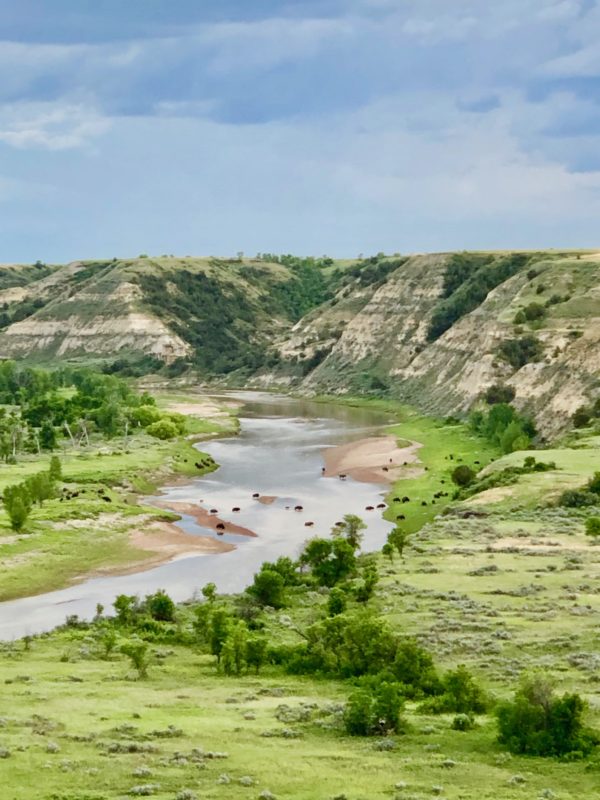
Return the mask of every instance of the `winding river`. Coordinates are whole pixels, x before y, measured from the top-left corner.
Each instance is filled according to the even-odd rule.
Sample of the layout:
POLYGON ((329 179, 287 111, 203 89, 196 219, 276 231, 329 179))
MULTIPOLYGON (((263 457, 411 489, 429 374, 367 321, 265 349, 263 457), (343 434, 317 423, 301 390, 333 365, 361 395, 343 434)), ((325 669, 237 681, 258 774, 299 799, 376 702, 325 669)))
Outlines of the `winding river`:
MULTIPOLYGON (((213 581, 220 592, 237 592, 246 587, 262 562, 284 555, 295 557, 309 536, 327 535, 336 521, 348 513, 359 514, 368 524, 363 543, 364 551, 380 548, 391 526, 377 511, 365 512, 366 506, 379 504, 386 491, 385 485, 322 477, 323 449, 380 433, 390 420, 384 413, 338 405, 320 403, 255 392, 231 392, 226 396, 241 402, 239 435, 200 443, 198 447, 211 455, 220 466, 214 473, 182 485, 163 488, 161 503, 192 503, 219 510, 219 517, 256 532, 256 538, 226 533, 222 538, 235 544, 235 549, 225 553, 186 555, 157 567, 133 574, 92 578, 65 589, 0 604, 0 639, 9 639, 50 630, 74 613, 84 619, 92 617, 99 602, 109 609, 115 596, 121 593, 144 595, 162 587, 178 602, 193 597, 206 582, 213 581), (258 493, 276 498, 270 505, 257 502, 251 495, 258 493), (296 505, 304 507, 301 513, 293 512, 296 505), (314 523, 309 529, 305 525, 306 520, 314 523), (241 512, 233 513, 232 507, 239 507, 241 512)), ((214 531, 201 526, 193 517, 184 515, 178 525, 190 535, 215 536, 214 531)))

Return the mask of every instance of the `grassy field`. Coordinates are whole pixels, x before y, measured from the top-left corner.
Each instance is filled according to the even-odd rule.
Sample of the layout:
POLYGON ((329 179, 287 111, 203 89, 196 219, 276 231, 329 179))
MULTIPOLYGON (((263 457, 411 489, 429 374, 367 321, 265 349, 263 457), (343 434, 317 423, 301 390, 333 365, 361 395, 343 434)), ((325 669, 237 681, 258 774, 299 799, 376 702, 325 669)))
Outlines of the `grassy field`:
MULTIPOLYGON (((176 515, 144 506, 143 495, 155 492, 158 487, 183 476, 197 477, 210 471, 211 467, 195 467, 202 455, 194 446, 194 441, 237 430, 237 419, 227 414, 214 420, 188 416, 186 437, 171 441, 160 441, 142 433, 129 437, 128 441, 95 439, 85 448, 64 448, 60 454, 64 486, 78 493, 77 497, 49 500, 33 510, 24 530, 17 535, 12 531, 5 511, 0 509, 0 601, 62 588, 74 579, 92 573, 97 569, 122 567, 148 558, 149 553, 132 547, 129 540, 132 530, 153 521, 177 519, 176 515), (101 499, 99 492, 109 497, 110 503, 101 499)), ((23 456, 16 465, 0 464, 0 492, 8 485, 16 483, 48 466, 47 456, 23 456)))

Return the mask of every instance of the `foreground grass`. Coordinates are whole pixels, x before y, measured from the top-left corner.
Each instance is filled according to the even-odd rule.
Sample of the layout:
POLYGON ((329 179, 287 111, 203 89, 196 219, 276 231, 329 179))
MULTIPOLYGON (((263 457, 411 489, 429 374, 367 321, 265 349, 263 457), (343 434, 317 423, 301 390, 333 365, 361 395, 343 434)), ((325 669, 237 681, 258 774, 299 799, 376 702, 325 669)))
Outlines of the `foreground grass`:
POLYGON ((24 651, 22 643, 4 651, 0 663, 4 680, 0 686, 0 747, 11 754, 0 761, 3 798, 103 800, 128 796, 134 786, 154 784, 153 796, 161 800, 172 800, 185 788, 204 798, 257 798, 266 788, 280 799, 307 800, 345 796, 351 800, 397 797, 419 799, 442 795, 450 800, 538 798, 548 788, 563 800, 598 796, 598 771, 585 769, 585 764, 510 757, 495 743, 495 729, 491 719, 481 718, 476 730, 464 734, 450 730, 450 718, 418 715, 412 707, 408 714, 409 729, 389 752, 376 749, 377 740, 345 737, 336 719, 349 688, 340 683, 291 677, 272 671, 258 677, 228 678, 216 674, 212 659, 179 646, 156 648, 157 658, 146 681, 135 681, 128 673, 127 664, 118 656, 106 661, 93 656, 93 644, 85 632, 67 631, 34 641, 31 651, 24 651), (308 722, 282 722, 281 708, 284 704, 294 711, 310 705, 308 722))

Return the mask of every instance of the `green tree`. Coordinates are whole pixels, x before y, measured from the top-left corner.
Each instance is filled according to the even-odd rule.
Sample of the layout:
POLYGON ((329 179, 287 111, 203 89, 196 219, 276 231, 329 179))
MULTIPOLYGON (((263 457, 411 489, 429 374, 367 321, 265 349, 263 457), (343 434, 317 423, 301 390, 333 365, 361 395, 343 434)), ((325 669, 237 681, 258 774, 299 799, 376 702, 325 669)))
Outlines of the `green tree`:
POLYGON ((227 610, 221 607, 213 608, 209 618, 208 629, 208 638, 211 652, 217 659, 217 664, 220 664, 221 657, 224 645, 232 626, 232 619, 227 610))
POLYGON ((283 578, 280 573, 270 569, 262 568, 254 577, 253 584, 246 591, 258 601, 262 606, 270 606, 274 608, 282 608, 285 602, 284 593, 285 584, 283 578))
POLYGON ((209 582, 203 586, 201 591, 203 596, 209 603, 213 603, 216 598, 216 586, 214 582, 209 582))
POLYGON ((133 639, 121 645, 121 652, 129 658, 133 667, 137 671, 139 679, 143 679, 147 677, 150 658, 147 643, 137 639, 133 639))
POLYGON ((403 697, 399 686, 391 682, 384 681, 373 687, 359 689, 350 696, 344 712, 344 723, 347 733, 354 735, 366 736, 371 735, 386 735, 401 730, 402 724, 403 697))
POLYGON ((354 549, 346 539, 340 537, 336 537, 330 540, 316 538, 309 541, 300 555, 300 564, 310 567, 313 577, 321 585, 330 587, 345 579, 355 571, 356 559, 354 549))
POLYGON ((356 598, 358 602, 365 603, 373 596, 376 586, 379 580, 379 574, 374 564, 367 564, 363 571, 363 582, 356 588, 356 598))
POLYGON ((346 609, 346 594, 341 588, 335 587, 330 590, 327 605, 327 615, 331 617, 344 613, 346 609))
POLYGON ((247 662, 248 631, 246 625, 239 621, 230 625, 227 636, 223 644, 221 655, 220 664, 223 670, 226 675, 240 675, 246 670, 247 662))
POLYGON ((50 420, 44 420, 41 426, 39 434, 39 442, 41 449, 51 451, 55 449, 57 445, 56 429, 50 420))
POLYGON ((11 527, 16 531, 22 530, 30 513, 32 505, 32 500, 27 487, 23 484, 16 484, 5 487, 3 494, 3 502, 10 521, 11 527))
POLYGON ((137 597, 123 594, 117 596, 113 604, 117 617, 117 622, 122 625, 129 625, 134 621, 135 617, 139 610, 139 602, 137 597))
POLYGON ((497 709, 498 738, 512 753, 541 756, 566 756, 572 754, 587 755, 599 742, 598 735, 583 726, 583 716, 586 705, 578 694, 566 694, 561 697, 555 697, 551 684, 542 676, 535 676, 524 680, 512 701, 501 703, 497 709))
POLYGON ((62 480, 62 467, 60 459, 58 456, 52 456, 50 460, 49 470, 48 470, 50 478, 54 481, 58 481, 62 480))
POLYGON ((146 605, 152 618, 158 621, 174 622, 175 618, 176 607, 174 602, 164 590, 158 590, 157 592, 146 597, 146 605))
POLYGON ((264 637, 255 636, 247 638, 246 657, 248 668, 254 668, 256 674, 258 675, 260 670, 266 661, 267 657, 267 641, 264 637))
POLYGON ((354 550, 358 550, 361 544, 363 537, 362 531, 366 530, 367 526, 361 518, 356 515, 348 514, 343 517, 342 525, 334 527, 334 535, 343 537, 351 546, 354 550))
POLYGON ((410 534, 406 531, 397 526, 387 535, 387 543, 391 548, 396 550, 401 558, 403 557, 404 548, 406 547, 410 538, 410 534))

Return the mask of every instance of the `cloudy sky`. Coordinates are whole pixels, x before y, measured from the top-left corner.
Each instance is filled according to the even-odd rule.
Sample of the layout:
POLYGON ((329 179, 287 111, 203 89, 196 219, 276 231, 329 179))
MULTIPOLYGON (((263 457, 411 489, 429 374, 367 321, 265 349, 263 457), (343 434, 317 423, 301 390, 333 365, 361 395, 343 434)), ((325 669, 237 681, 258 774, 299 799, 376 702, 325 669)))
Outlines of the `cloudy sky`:
POLYGON ((0 261, 54 261, 139 254, 253 254, 260 251, 353 256, 362 253, 480 248, 600 245, 600 0, 189 0, 0 0, 0 261))

